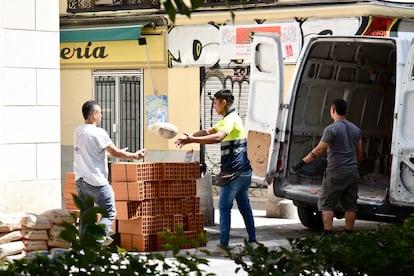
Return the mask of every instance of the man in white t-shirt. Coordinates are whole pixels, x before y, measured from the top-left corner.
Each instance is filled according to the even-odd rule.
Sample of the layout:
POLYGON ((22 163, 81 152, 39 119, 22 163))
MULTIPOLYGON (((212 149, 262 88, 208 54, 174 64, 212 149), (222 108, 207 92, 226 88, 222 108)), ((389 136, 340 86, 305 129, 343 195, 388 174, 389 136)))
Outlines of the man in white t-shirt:
MULTIPOLYGON (((109 217, 102 217, 100 223, 104 225, 106 236, 101 245, 109 245, 112 241, 110 234, 111 227, 116 215, 114 193, 108 179, 108 155, 125 160, 142 159, 146 153, 145 149, 138 150, 134 153, 125 151, 127 149, 119 149, 114 145, 107 132, 102 128, 98 127, 102 119, 101 109, 99 105, 96 101, 86 101, 82 107, 82 112, 85 122, 75 130, 74 139, 74 168, 76 183, 76 187, 78 195, 92 196, 96 204, 107 211, 109 217)), ((82 225, 80 231, 83 232, 82 225)), ((94 206, 86 206, 90 208, 94 206)))

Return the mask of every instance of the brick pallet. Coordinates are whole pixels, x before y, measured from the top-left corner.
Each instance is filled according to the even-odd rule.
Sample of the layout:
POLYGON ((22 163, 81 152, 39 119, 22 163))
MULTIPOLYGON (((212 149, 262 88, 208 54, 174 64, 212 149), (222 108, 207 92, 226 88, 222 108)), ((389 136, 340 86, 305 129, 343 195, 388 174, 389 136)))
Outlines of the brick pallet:
MULTIPOLYGON (((111 164, 111 184, 114 190, 117 216, 112 228, 114 233, 120 234, 120 246, 127 250, 145 252, 163 250, 163 238, 159 234, 165 232, 177 233, 177 231, 187 239, 197 239, 202 235, 206 237, 204 229, 204 214, 200 212, 200 198, 196 196, 196 182, 199 177, 199 162, 152 162, 136 163, 126 162, 111 164)), ((78 209, 73 200, 72 194, 77 195, 74 172, 67 172, 66 176, 63 196, 66 209, 73 210, 78 209)), ((191 248, 190 244, 179 244, 180 248, 191 248)))
MULTIPOLYGON (((111 179, 116 201, 118 230, 120 237, 121 247, 130 251, 134 250, 142 252, 164 250, 162 233, 168 232, 172 234, 181 235, 190 240, 199 239, 201 236, 205 237, 204 224, 204 214, 200 212, 200 198, 196 196, 196 181, 199 176, 199 162, 152 162, 134 163, 126 162, 124 163, 112 163, 111 168, 111 179)), ((192 248, 190 244, 179 244, 179 248, 192 248)), ((206 245, 204 239, 199 246, 206 245)))
POLYGON ((63 191, 64 207, 69 210, 77 210, 78 208, 74 203, 72 194, 73 194, 77 195, 75 179, 75 174, 72 172, 67 172, 66 174, 64 187, 63 191))

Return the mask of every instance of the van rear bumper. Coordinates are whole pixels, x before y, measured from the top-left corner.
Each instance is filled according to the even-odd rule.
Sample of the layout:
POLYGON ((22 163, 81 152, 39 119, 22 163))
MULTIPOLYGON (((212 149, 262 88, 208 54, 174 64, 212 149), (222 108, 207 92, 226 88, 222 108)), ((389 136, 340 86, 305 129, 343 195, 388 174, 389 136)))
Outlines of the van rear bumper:
MULTIPOLYGON (((398 222, 406 218, 412 214, 414 214, 414 207, 405 207, 392 205, 389 200, 388 193, 383 201, 374 201, 370 202, 361 200, 358 200, 358 204, 357 219, 372 221, 387 222, 398 222)), ((317 209, 318 193, 312 193, 303 189, 298 189, 294 187, 298 185, 291 185, 280 179, 275 179, 273 186, 274 196, 292 200, 295 206, 309 206, 317 209)), ((339 208, 335 210, 335 217, 343 217, 344 213, 343 209, 339 208)))

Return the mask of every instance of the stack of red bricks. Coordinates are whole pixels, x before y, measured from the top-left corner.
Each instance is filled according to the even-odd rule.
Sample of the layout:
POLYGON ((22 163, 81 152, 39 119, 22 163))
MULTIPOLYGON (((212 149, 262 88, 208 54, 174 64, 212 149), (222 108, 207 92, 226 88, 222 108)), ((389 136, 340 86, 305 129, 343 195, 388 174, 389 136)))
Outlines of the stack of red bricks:
MULTIPOLYGON (((130 251, 134 250, 144 252, 164 250, 160 233, 168 231, 173 234, 177 231, 184 235, 187 240, 196 239, 205 234, 204 227, 204 214, 200 212, 200 198, 196 196, 196 181, 199 176, 199 163, 195 162, 145 162, 141 163, 115 163, 111 165, 111 182, 115 195, 117 214, 117 231, 120 235, 120 247, 130 251)), ((189 246, 179 244, 180 248, 189 248, 189 246)))
POLYGON ((64 201, 65 205, 65 208, 69 210, 77 210, 79 209, 75 204, 73 200, 73 194, 77 195, 76 187, 75 176, 74 172, 67 172, 66 175, 64 187, 63 196, 64 201))

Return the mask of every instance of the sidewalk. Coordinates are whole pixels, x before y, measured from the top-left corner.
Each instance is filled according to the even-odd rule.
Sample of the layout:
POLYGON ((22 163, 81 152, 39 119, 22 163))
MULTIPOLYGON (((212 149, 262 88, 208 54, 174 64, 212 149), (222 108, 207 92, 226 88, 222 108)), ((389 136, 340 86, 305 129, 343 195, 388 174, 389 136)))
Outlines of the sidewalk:
MULTIPOLYGON (((266 218, 265 210, 258 209, 254 209, 253 213, 255 221, 256 231, 258 241, 262 243, 271 250, 281 246, 289 248, 289 243, 285 237, 287 233, 290 233, 292 237, 301 235, 308 230, 303 227, 303 231, 296 231, 299 221, 294 219, 288 219, 266 218)), ((206 272, 213 273, 224 276, 236 275, 235 272, 237 266, 234 261, 224 257, 204 256, 199 256, 209 260, 209 266, 205 268, 206 272)), ((243 245, 247 235, 243 220, 238 210, 233 208, 232 212, 232 216, 230 236, 230 246, 243 245)), ((218 209, 215 209, 215 226, 206 226, 205 229, 207 232, 208 243, 205 249, 213 251, 219 242, 219 227, 218 222, 219 216, 218 209)), ((237 275, 248 275, 242 269, 237 275)), ((255 206, 259 206, 257 203, 255 206)))
MULTIPOLYGON (((300 224, 299 219, 289 219, 267 218, 266 214, 267 188, 251 188, 249 197, 252 205, 256 229, 257 240, 270 249, 274 249, 281 246, 289 248, 289 243, 286 237, 293 237, 302 235, 306 232, 312 233, 300 224)), ((201 257, 209 260, 209 266, 201 267, 208 273, 213 273, 219 276, 242 275, 248 275, 241 269, 236 275, 235 270, 238 267, 233 260, 223 257, 200 255, 201 257)), ((244 240, 248 237, 245 228, 242 216, 237 209, 237 205, 235 201, 231 215, 230 246, 244 245, 244 240)), ((202 248, 213 251, 219 242, 220 233, 219 232, 219 212, 217 208, 218 192, 213 190, 214 209, 215 207, 214 218, 215 224, 211 226, 205 226, 208 240, 207 246, 202 248)))

